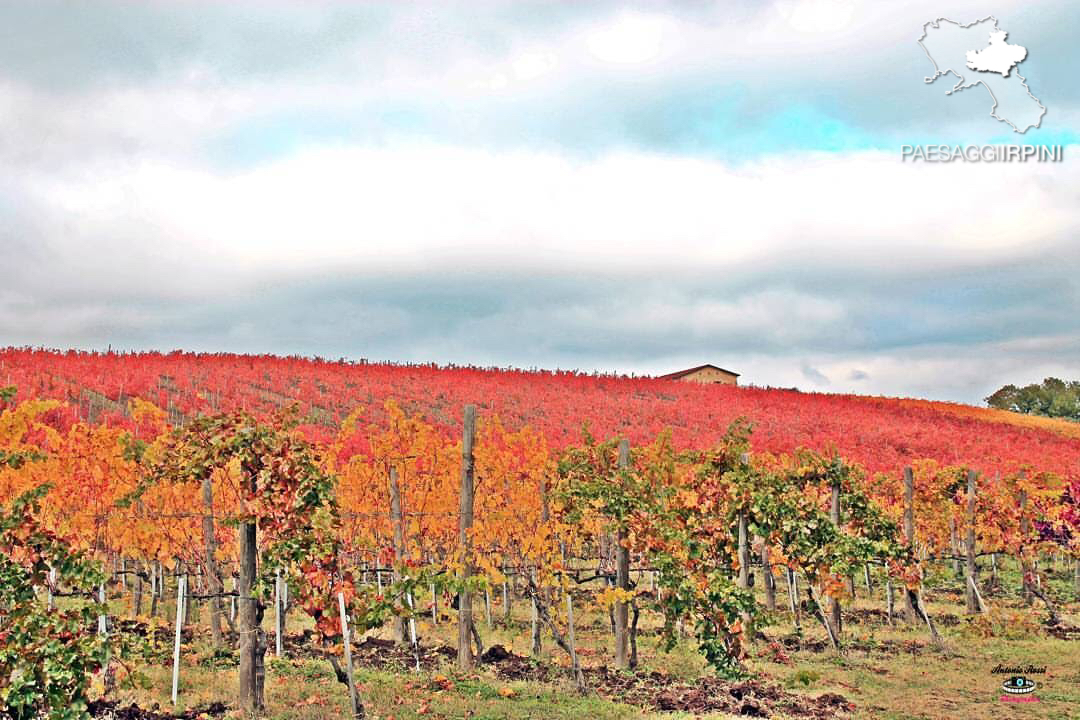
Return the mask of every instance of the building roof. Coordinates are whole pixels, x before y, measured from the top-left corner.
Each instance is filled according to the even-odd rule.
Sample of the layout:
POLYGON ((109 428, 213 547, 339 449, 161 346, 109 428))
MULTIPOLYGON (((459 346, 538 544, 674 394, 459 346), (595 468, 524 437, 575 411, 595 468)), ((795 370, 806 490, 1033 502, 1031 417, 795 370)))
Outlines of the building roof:
POLYGON ((710 368, 714 369, 733 376, 737 377, 741 374, 720 367, 712 364, 705 364, 695 367, 660 376, 658 379, 676 380, 699 371, 710 368))

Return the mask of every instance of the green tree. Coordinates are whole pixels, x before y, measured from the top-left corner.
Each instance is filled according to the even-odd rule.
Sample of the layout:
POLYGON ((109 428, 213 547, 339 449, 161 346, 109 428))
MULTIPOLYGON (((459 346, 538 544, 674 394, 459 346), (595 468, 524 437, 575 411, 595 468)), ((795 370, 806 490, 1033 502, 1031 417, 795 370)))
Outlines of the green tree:
POLYGON ((1080 421, 1080 381, 1065 381, 1053 377, 1045 379, 1041 384, 1030 384, 1021 388, 1011 384, 1004 386, 985 399, 990 407, 1021 413, 1080 421))
POLYGON ((68 540, 55 534, 37 521, 42 499, 50 488, 47 484, 19 496, 8 508, 0 507, 0 674, 0 716, 23 720, 78 720, 88 717, 88 693, 91 677, 105 666, 108 652, 105 639, 90 630, 103 607, 95 603, 93 590, 105 579, 100 566, 83 553, 71 551, 68 540), (54 572, 54 586, 63 585, 74 598, 63 608, 50 609, 34 592, 50 584, 50 570, 54 572))

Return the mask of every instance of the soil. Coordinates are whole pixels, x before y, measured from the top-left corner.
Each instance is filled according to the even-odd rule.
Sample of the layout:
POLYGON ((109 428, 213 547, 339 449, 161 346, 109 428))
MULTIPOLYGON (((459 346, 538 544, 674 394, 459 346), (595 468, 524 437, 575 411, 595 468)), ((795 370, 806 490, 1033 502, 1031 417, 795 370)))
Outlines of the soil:
MULTIPOLYGON (((583 668, 589 690, 603 697, 652 711, 700 713, 718 711, 749 717, 769 718, 778 715, 819 720, 847 717, 855 708, 843 695, 828 693, 815 697, 792 693, 775 684, 755 679, 732 681, 707 676, 692 682, 682 681, 660 672, 621 671, 602 666, 583 668)), ((497 643, 489 648, 477 659, 503 681, 553 682, 568 679, 567 669, 513 653, 497 643)), ((353 646, 353 660, 357 665, 393 671, 411 671, 416 665, 412 646, 376 638, 367 638, 353 646)), ((221 703, 195 708, 176 715, 163 711, 157 706, 147 709, 135 705, 121 706, 111 701, 96 701, 90 708, 92 717, 107 720, 192 720, 201 714, 219 718, 230 709, 221 703)), ((422 671, 431 672, 456 658, 456 649, 443 645, 435 647, 420 646, 420 663, 422 671)), ((309 632, 287 636, 284 642, 291 657, 317 657, 319 653, 309 632)), ((792 635, 777 640, 787 647, 797 647, 800 640, 792 635)), ((825 651, 827 644, 803 641, 802 648, 825 651)))
MULTIPOLYGON (((583 669, 589 690, 610 699, 655 711, 707 712, 720 711, 743 716, 768 718, 778 714, 791 717, 822 719, 844 717, 855 709, 842 695, 827 693, 816 698, 790 693, 775 684, 755 680, 731 681, 713 677, 702 678, 692 683, 679 681, 660 672, 638 673, 613 670, 605 667, 583 669)), ((499 678, 506 681, 525 680, 546 682, 567 675, 566 671, 510 652, 498 644, 489 649, 480 660, 491 667, 499 678)))
POLYGON ((91 717, 106 720, 193 720, 199 716, 222 717, 231 709, 223 703, 217 702, 192 708, 180 713, 163 712, 156 703, 151 709, 144 709, 135 704, 120 706, 116 701, 100 700, 89 703, 89 712, 91 717))
POLYGON ((1047 634, 1055 638, 1065 640, 1080 640, 1080 627, 1072 626, 1063 624, 1051 625, 1047 624, 1045 630, 1047 634))
MULTIPOLYGON (((892 655, 908 654, 915 655, 934 649, 928 642, 913 640, 898 641, 894 640, 882 640, 871 643, 864 640, 842 639, 841 648, 845 651, 859 651, 867 654, 892 655)), ((786 651, 832 652, 831 644, 823 639, 815 639, 801 638, 796 635, 786 635, 775 638, 765 637, 767 642, 779 642, 786 651)))
MULTIPOLYGON (((852 622, 858 624, 872 624, 887 625, 888 617, 886 610, 882 608, 843 608, 843 619, 845 623, 852 622)), ((931 613, 930 618, 936 626, 949 627, 959 625, 962 620, 961 616, 953 613, 931 613)), ((900 623, 904 621, 899 603, 894 613, 894 622, 900 623)))
MULTIPOLYGON (((354 646, 352 652, 354 663, 372 668, 405 671, 415 670, 416 660, 412 646, 398 644, 392 641, 373 638, 368 638, 354 646)), ((457 650, 450 646, 426 647, 422 645, 419 648, 421 670, 431 671, 441 666, 448 660, 457 658, 457 650)))
POLYGON ((493 645, 480 657, 481 663, 491 666, 496 675, 501 679, 506 681, 523 680, 538 682, 550 682, 568 676, 568 671, 536 660, 532 658, 515 654, 507 650, 501 645, 493 645))

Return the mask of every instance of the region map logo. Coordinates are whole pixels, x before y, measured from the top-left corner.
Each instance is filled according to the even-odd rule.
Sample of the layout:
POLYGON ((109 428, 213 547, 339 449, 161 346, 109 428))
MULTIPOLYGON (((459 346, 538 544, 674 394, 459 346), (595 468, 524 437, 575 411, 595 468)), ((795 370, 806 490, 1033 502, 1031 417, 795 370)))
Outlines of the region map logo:
POLYGON ((957 81, 944 94, 949 95, 981 85, 989 95, 991 105, 989 113, 992 117, 1011 126, 1014 131, 1022 134, 1033 127, 1039 127, 1047 109, 1031 92, 1026 80, 1016 68, 1028 55, 1028 48, 1007 42, 1008 33, 1000 29, 996 18, 990 16, 965 25, 942 17, 925 24, 919 42, 935 70, 934 74, 925 78, 926 83, 933 83, 947 75, 952 75, 957 81))
MULTIPOLYGON (((924 23, 918 42, 933 68, 933 74, 924 78, 925 84, 932 84, 950 75, 945 96, 981 87, 985 91, 989 117, 1010 126, 1013 132, 1022 135, 1032 128, 1040 128, 1047 109, 1032 92, 1018 67, 1029 55, 1028 47, 1009 42, 1009 36, 993 15, 965 24, 943 17, 924 23)), ((969 163, 1006 162, 1059 162, 1063 160, 1063 146, 1027 144, 990 145, 930 144, 926 145, 902 145, 900 154, 903 161, 938 163, 958 162, 969 163)))

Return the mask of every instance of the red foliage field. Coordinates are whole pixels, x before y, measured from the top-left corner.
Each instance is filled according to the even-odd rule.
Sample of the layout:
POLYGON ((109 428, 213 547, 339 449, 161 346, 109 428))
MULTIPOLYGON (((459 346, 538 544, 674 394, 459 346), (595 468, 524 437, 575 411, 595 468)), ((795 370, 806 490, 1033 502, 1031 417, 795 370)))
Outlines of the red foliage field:
POLYGON ((482 413, 498 415, 508 426, 530 425, 542 431, 553 449, 580 440, 583 426, 598 437, 625 436, 633 443, 649 442, 659 430, 670 429, 677 447, 703 447, 713 443, 736 417, 745 416, 754 422, 753 445, 757 451, 788 452, 799 446, 822 451, 833 449, 871 472, 893 472, 916 459, 934 459, 945 465, 962 464, 987 473, 1010 473, 1022 468, 1052 472, 1074 481, 1080 478, 1080 439, 1031 422, 1019 415, 1015 424, 962 406, 896 399, 748 387, 706 386, 648 378, 541 371, 362 363, 264 355, 172 353, 100 353, 12 348, 0 350, 0 386, 17 386, 20 399, 53 398, 70 403, 55 420, 62 424, 81 419, 129 426, 128 400, 137 396, 167 409, 174 424, 201 413, 244 409, 260 417, 295 401, 307 418, 306 432, 321 441, 332 437, 344 416, 361 407, 368 422, 379 422, 386 399, 394 399, 406 409, 454 433, 464 403, 477 403, 482 413))

